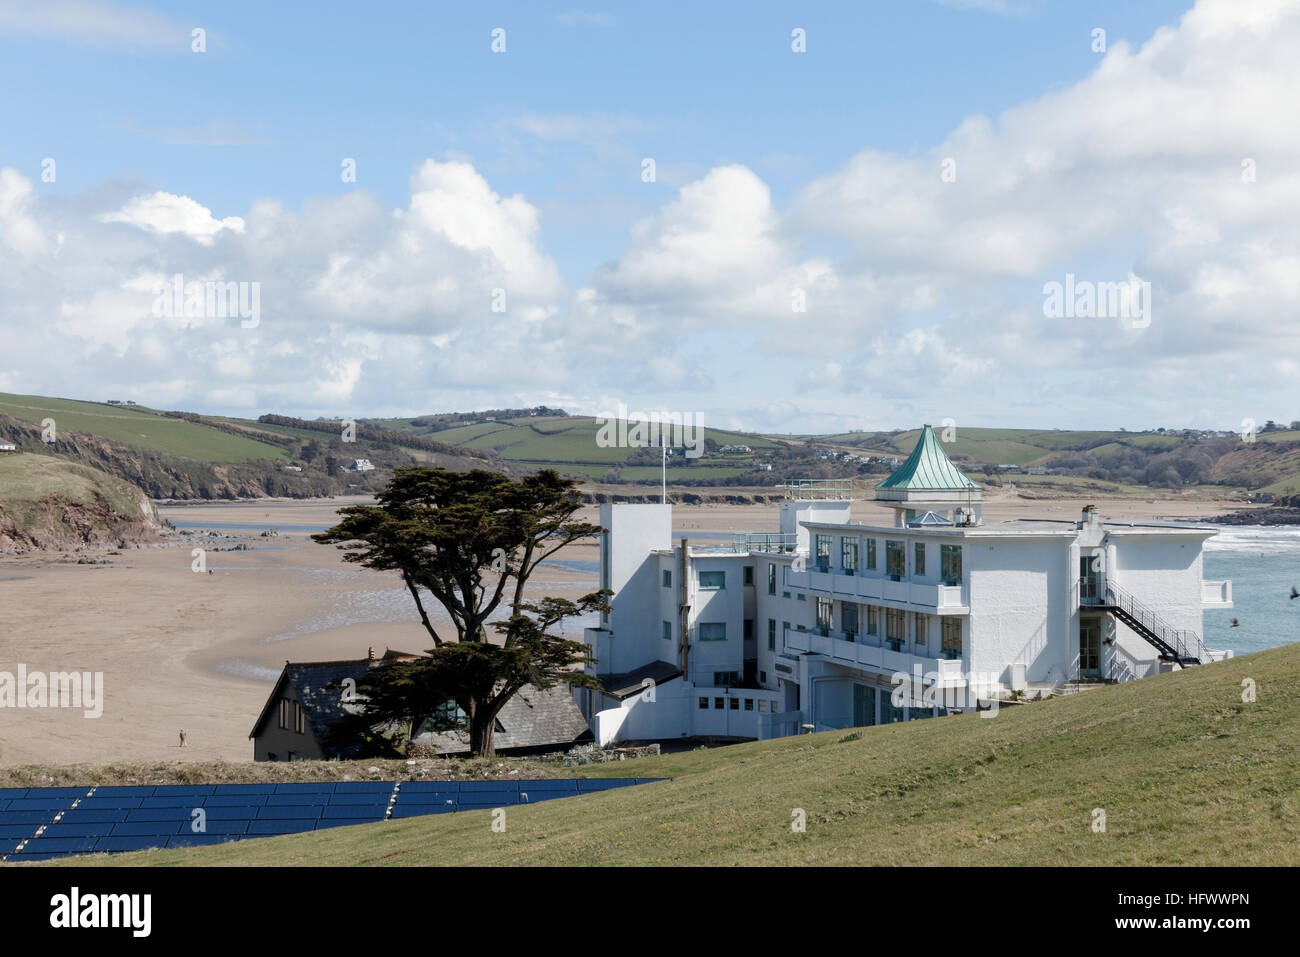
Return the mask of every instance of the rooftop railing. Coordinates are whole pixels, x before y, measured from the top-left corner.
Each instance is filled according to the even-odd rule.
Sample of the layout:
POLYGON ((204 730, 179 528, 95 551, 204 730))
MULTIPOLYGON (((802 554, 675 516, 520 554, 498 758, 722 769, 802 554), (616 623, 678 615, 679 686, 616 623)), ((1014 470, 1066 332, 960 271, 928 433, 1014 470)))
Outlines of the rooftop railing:
POLYGON ((740 552, 795 553, 797 546, 797 533, 750 532, 734 535, 732 539, 732 550, 740 552))
POLYGON ((787 500, 800 501, 851 501, 853 497, 853 479, 800 479, 784 482, 784 496, 787 500))

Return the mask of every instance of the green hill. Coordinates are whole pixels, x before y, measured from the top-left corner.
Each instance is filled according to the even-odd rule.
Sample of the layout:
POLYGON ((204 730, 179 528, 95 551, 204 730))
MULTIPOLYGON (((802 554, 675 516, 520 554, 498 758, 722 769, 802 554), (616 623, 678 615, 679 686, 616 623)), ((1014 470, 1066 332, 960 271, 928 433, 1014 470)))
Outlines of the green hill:
POLYGON ((1300 644, 1248 656, 1058 699, 1001 709, 992 719, 974 714, 781 739, 600 766, 589 775, 672 777, 664 782, 507 810, 505 833, 492 832, 488 811, 429 816, 202 848, 71 859, 77 864, 143 865, 605 864, 1080 865, 1300 865, 1300 759, 1294 745, 1300 733, 1300 644), (806 813, 806 833, 791 831, 796 808, 806 813), (1243 681, 1254 682, 1256 701, 1243 703, 1243 681), (1105 832, 1093 831, 1094 809, 1105 812, 1105 832))
POLYGON ((286 459, 288 453, 277 445, 222 431, 209 426, 166 415, 159 411, 140 406, 111 405, 84 401, 0 393, 0 413, 37 426, 46 418, 54 419, 57 431, 76 432, 143 449, 204 462, 239 463, 259 459, 286 459))

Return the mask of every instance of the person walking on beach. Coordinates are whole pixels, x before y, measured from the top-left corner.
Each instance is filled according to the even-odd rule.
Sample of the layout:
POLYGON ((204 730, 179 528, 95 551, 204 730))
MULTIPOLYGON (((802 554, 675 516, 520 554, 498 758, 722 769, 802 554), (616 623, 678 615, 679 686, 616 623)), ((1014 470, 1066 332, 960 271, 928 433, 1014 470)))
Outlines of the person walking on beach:
POLYGON ((187 736, 185 730, 181 729, 179 732, 179 747, 186 747, 186 742, 187 736))

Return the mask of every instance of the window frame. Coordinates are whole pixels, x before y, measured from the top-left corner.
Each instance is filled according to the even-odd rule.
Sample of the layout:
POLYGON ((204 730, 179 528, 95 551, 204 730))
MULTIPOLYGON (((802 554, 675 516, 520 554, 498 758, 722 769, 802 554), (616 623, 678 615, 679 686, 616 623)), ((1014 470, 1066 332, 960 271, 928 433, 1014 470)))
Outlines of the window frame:
POLYGON ((727 640, 726 629, 726 621, 722 622, 701 622, 697 623, 697 641, 703 642, 707 641, 711 642, 727 640), (713 629, 721 629, 721 637, 706 637, 705 631, 706 627, 710 629, 710 634, 714 634, 713 629))
POLYGON ((697 573, 697 588, 701 591, 718 591, 726 589, 726 574, 725 570, 703 570, 697 573), (713 576, 718 576, 717 580, 721 583, 716 585, 710 584, 705 585, 705 576, 710 576, 709 580, 714 581, 713 576))

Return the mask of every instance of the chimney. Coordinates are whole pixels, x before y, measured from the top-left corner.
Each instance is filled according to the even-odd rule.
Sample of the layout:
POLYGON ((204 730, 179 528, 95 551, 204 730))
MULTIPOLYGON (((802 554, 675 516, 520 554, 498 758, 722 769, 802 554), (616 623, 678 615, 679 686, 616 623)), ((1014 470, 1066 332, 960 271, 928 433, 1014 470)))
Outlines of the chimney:
POLYGON ((376 657, 375 654, 375 650, 373 646, 368 647, 368 660, 374 661, 376 657))
POLYGON ((1088 526, 1095 526, 1100 524, 1100 517, 1097 512, 1096 505, 1088 505, 1083 507, 1081 523, 1081 527, 1088 526))

